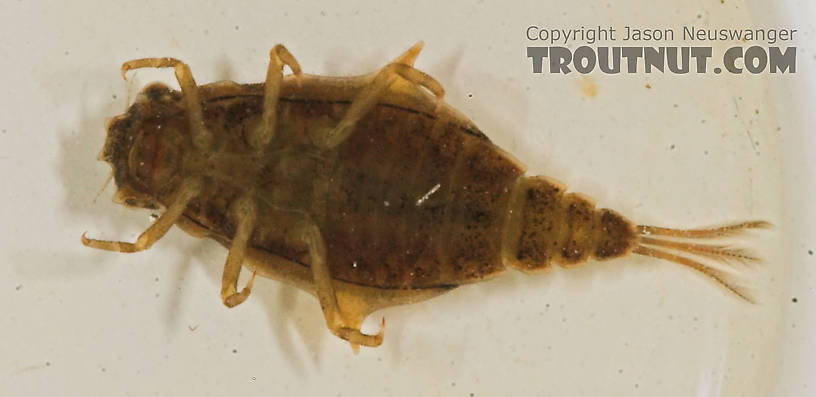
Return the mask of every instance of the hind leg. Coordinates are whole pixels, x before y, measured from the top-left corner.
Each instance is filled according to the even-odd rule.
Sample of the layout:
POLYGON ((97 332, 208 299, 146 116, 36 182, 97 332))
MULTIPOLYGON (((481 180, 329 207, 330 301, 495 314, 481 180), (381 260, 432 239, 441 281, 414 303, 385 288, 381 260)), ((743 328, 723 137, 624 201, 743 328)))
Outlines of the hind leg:
POLYGON ((212 134, 204 125, 202 113, 202 108, 198 93, 198 88, 194 80, 191 72, 189 66, 178 60, 173 58, 145 58, 128 61, 124 63, 121 68, 122 77, 126 79, 126 72, 133 69, 152 67, 153 68, 165 68, 170 67, 174 68, 176 78, 180 85, 189 116, 189 121, 195 147, 199 149, 207 149, 211 144, 213 139, 212 134))
POLYGON ((275 134, 275 129, 277 112, 277 108, 283 76, 283 67, 288 65, 295 77, 300 77, 301 73, 301 69, 297 61, 287 49, 282 45, 278 44, 270 52, 270 59, 265 82, 263 112, 261 125, 257 128, 251 131, 249 138, 249 142, 252 147, 256 149, 261 149, 266 146, 275 134))
POLYGON ((90 239, 82 235, 82 243, 86 246, 99 249, 111 251, 128 253, 142 251, 148 249, 155 242, 163 237, 169 229, 182 214, 189 202, 198 195, 201 189, 202 182, 197 179, 188 179, 182 183, 175 200, 159 218, 138 237, 136 243, 90 239))
POLYGON ((411 66, 421 47, 420 42, 392 62, 380 70, 371 82, 360 90, 343 118, 336 127, 327 133, 322 143, 325 148, 332 148, 343 142, 350 135, 358 121, 368 113, 377 103, 387 90, 397 79, 401 78, 418 86, 423 87, 430 91, 436 98, 437 103, 441 103, 444 94, 444 90, 440 83, 427 74, 416 69, 411 66))
POLYGON ((414 45, 402 54, 393 60, 391 63, 398 63, 413 67, 414 61, 418 56, 424 44, 421 40, 414 45))
POLYGON ((313 224, 303 223, 298 228, 299 237, 309 246, 310 264, 313 274, 316 293, 322 309, 328 327, 332 333, 341 338, 350 342, 356 351, 356 345, 375 347, 382 343, 384 331, 384 319, 381 330, 375 335, 362 334, 358 326, 351 327, 344 319, 343 314, 339 306, 326 259, 326 248, 319 229, 313 224))

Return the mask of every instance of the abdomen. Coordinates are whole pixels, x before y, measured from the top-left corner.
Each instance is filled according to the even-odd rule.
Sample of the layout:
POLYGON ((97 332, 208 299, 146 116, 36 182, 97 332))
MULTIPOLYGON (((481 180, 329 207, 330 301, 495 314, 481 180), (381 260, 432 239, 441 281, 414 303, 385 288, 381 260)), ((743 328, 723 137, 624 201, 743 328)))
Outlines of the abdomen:
POLYGON ((522 167, 496 147, 479 132, 443 121, 436 122, 429 115, 380 105, 363 119, 349 139, 339 146, 330 160, 325 211, 320 226, 327 245, 329 267, 334 278, 360 284, 385 288, 426 288, 444 285, 456 285, 485 278, 502 270, 502 233, 508 218, 508 209, 513 186, 523 172, 522 167))

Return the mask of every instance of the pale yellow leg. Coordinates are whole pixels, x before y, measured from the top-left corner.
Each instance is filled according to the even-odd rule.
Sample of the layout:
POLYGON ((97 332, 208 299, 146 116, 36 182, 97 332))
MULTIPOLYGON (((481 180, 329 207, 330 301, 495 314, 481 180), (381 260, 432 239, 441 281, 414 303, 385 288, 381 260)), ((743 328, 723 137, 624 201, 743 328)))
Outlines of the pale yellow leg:
POLYGON ((270 59, 265 83, 263 113, 261 126, 251 131, 249 138, 249 142, 252 147, 256 149, 261 149, 266 146, 274 136, 276 123, 277 109, 283 77, 283 66, 289 66, 296 78, 299 78, 302 72, 299 64, 289 51, 283 45, 277 44, 270 52, 270 59))
POLYGON ((424 44, 422 41, 420 41, 392 61, 391 63, 398 63, 403 64, 409 66, 413 66, 413 65, 421 50, 424 44))
POLYGON ((104 250, 129 253, 141 251, 149 248, 154 243, 165 235, 169 229, 182 214, 189 202, 199 194, 202 186, 201 179, 186 179, 181 185, 174 201, 158 219, 140 235, 135 243, 90 239, 82 235, 82 243, 86 246, 104 250))
POLYGON ((222 277, 221 297, 224 304, 228 307, 233 307, 245 301, 250 294, 255 276, 255 272, 241 292, 237 292, 237 283, 246 253, 248 242, 256 225, 257 217, 257 211, 255 201, 249 196, 243 196, 232 203, 230 207, 231 214, 236 221, 236 230, 232 240, 222 277))
MULTIPOLYGON (((405 79, 412 83, 424 87, 434 94, 439 104, 444 96, 444 90, 440 84, 430 76, 404 63, 390 63, 378 72, 372 82, 360 90, 344 117, 333 130, 328 132, 323 143, 326 148, 332 148, 343 142, 350 135, 358 121, 372 109, 390 86, 399 78, 405 79)), ((401 62, 412 62, 418 52, 418 48, 413 55, 410 50, 398 58, 401 62)))
POLYGON ((308 245, 310 257, 310 266, 312 270, 315 286, 315 290, 323 312, 328 327, 332 333, 341 338, 350 342, 354 348, 358 345, 373 347, 379 346, 382 342, 384 334, 384 319, 381 330, 375 335, 363 334, 358 327, 349 327, 343 320, 341 310, 338 305, 337 299, 328 266, 326 262, 326 247, 320 232, 315 224, 307 223, 302 223, 298 229, 299 237, 308 245))
POLYGON ((174 68, 176 77, 179 83, 187 108, 192 136, 195 147, 199 149, 206 149, 210 147, 213 139, 212 134, 205 126, 202 113, 202 108, 198 93, 198 88, 195 82, 189 67, 179 60, 172 58, 145 58, 128 61, 124 63, 121 68, 122 77, 126 79, 125 75, 127 71, 134 69, 150 67, 155 68, 163 68, 170 67, 174 68))

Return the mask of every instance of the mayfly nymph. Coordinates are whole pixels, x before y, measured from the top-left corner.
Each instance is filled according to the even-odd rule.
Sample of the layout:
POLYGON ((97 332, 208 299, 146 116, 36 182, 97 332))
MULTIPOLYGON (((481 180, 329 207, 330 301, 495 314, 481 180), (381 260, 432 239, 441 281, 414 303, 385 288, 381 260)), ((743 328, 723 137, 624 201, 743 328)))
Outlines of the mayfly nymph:
POLYGON ((128 206, 151 209, 164 208, 164 212, 132 243, 81 238, 84 245, 117 252, 134 252, 147 249, 175 224, 193 236, 212 238, 229 249, 222 276, 221 299, 230 308, 248 299, 255 274, 290 283, 318 297, 330 332, 356 346, 379 346, 383 339, 384 320, 378 334, 365 334, 359 329, 364 318, 377 309, 431 298, 464 284, 485 280, 510 267, 529 273, 556 264, 568 267, 591 259, 606 260, 634 253, 675 262, 703 273, 745 300, 751 299, 723 268, 731 261, 756 261, 755 257, 740 249, 699 241, 730 236, 741 231, 769 226, 765 221, 753 221, 703 229, 683 230, 636 225, 610 209, 596 209, 593 201, 541 176, 526 176, 522 165, 492 143, 472 122, 443 102, 444 89, 436 80, 412 66, 422 47, 421 41, 374 74, 351 77, 330 77, 304 74, 294 57, 281 44, 272 49, 265 82, 251 85, 224 81, 198 86, 187 65, 173 58, 144 58, 123 63, 122 74, 137 68, 174 68, 180 92, 156 82, 145 87, 127 112, 108 121, 106 142, 100 158, 111 164, 117 189, 114 200, 128 206), (243 265, 252 271, 252 277, 240 292, 236 283, 243 265), (284 77, 284 65, 293 72, 284 77))

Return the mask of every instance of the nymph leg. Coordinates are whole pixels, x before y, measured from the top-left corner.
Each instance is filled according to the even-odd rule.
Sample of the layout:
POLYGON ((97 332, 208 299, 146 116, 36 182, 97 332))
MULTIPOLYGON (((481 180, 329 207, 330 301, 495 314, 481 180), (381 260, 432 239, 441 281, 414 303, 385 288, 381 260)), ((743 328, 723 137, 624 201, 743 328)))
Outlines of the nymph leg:
POLYGON ((248 242, 256 225, 257 213, 255 201, 250 196, 243 196, 232 203, 230 207, 231 214, 236 223, 236 230, 232 240, 222 277, 221 297, 224 304, 228 307, 233 307, 243 302, 249 296, 255 276, 255 272, 241 292, 237 292, 237 283, 246 253, 248 242))
POLYGON ((323 312, 328 327, 332 333, 341 338, 350 342, 352 346, 359 345, 374 347, 378 346, 382 343, 384 331, 384 319, 381 330, 375 335, 363 334, 358 327, 351 327, 346 324, 339 306, 326 259, 326 247, 319 229, 313 223, 305 222, 300 225, 298 232, 299 236, 306 244, 309 250, 310 264, 313 274, 315 290, 323 312))
POLYGON ((359 120, 363 117, 372 109, 395 81, 400 78, 427 89, 436 97, 436 100, 439 104, 444 96, 444 90, 440 83, 428 75, 405 63, 412 62, 418 52, 418 48, 415 55, 410 51, 397 58, 398 62, 391 63, 381 69, 370 83, 361 89, 351 104, 346 114, 336 127, 327 133, 323 143, 325 148, 332 148, 343 142, 351 133, 359 120))
POLYGON ((262 122, 259 127, 251 131, 248 138, 251 146, 256 149, 261 149, 267 145, 274 135, 277 117, 277 108, 283 76, 283 69, 284 65, 289 67, 294 75, 299 78, 301 74, 301 69, 297 61, 283 45, 277 44, 270 52, 270 59, 265 82, 262 122))
POLYGON ((204 124, 202 113, 202 108, 198 93, 198 88, 194 80, 191 72, 189 66, 178 60, 173 58, 145 58, 128 61, 124 63, 121 68, 122 77, 126 79, 125 75, 127 71, 134 69, 150 67, 157 68, 163 68, 170 67, 174 68, 176 77, 180 85, 189 116, 190 129, 192 132, 193 143, 197 149, 206 149, 210 147, 213 138, 211 133, 204 124))
POLYGON ((182 214, 189 202, 198 195, 202 187, 202 183, 200 179, 195 178, 185 180, 181 184, 174 201, 160 217, 138 237, 135 243, 90 239, 82 235, 82 243, 86 246, 104 250, 129 253, 141 251, 149 248, 155 242, 164 236, 169 229, 182 214))

